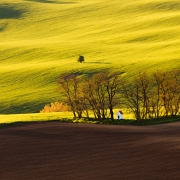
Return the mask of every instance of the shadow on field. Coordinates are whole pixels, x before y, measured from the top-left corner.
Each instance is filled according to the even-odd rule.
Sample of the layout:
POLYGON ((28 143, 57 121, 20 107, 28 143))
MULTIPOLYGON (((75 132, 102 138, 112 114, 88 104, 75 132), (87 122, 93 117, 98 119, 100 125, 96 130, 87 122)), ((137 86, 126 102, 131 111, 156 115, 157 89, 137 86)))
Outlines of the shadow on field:
POLYGON ((60 4, 73 4, 76 2, 66 2, 62 1, 50 0, 27 0, 25 1, 30 1, 43 3, 47 3, 60 4))
POLYGON ((0 32, 5 30, 8 24, 9 23, 5 23, 1 25, 0 26, 0 32))
POLYGON ((179 11, 180 9, 180 5, 179 1, 175 0, 177 1, 167 2, 169 1, 165 2, 164 1, 160 2, 154 2, 143 5, 142 4, 142 9, 144 10, 155 11, 159 11, 157 12, 162 11, 179 11))
POLYGON ((95 61, 93 62, 86 62, 86 64, 113 64, 111 63, 100 61, 95 61))
MULTIPOLYGON (((23 10, 17 9, 15 7, 7 5, 0 5, 0 19, 12 19, 21 18, 24 12, 23 10)), ((3 28, 1 27, 0 27, 1 30, 3 28)))

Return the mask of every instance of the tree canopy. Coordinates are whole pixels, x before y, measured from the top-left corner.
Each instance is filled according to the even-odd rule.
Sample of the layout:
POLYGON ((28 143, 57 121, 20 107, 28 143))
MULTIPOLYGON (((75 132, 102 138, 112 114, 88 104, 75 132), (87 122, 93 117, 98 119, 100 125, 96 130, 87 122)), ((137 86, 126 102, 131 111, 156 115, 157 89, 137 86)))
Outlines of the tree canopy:
POLYGON ((81 63, 85 61, 85 60, 84 56, 80 55, 77 61, 81 63))

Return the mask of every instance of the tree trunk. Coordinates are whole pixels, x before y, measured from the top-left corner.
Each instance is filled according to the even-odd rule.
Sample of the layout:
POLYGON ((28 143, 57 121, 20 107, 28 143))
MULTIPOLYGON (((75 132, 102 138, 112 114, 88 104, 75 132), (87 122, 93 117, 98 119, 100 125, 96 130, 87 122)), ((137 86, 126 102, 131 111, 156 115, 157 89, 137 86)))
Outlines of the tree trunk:
POLYGON ((110 111, 111 120, 114 120, 114 114, 112 106, 109 107, 110 111))

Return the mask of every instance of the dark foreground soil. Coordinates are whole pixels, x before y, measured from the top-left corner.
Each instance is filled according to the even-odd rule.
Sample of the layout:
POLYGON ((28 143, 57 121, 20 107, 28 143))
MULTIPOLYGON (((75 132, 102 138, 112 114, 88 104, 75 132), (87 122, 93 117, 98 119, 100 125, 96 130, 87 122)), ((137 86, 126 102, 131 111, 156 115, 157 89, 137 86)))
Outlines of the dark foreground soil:
POLYGON ((31 123, 0 127, 0 179, 3 180, 127 180, 180 180, 180 122, 161 125, 138 127, 132 126, 92 125, 74 124, 55 122, 47 122, 45 123, 31 123))

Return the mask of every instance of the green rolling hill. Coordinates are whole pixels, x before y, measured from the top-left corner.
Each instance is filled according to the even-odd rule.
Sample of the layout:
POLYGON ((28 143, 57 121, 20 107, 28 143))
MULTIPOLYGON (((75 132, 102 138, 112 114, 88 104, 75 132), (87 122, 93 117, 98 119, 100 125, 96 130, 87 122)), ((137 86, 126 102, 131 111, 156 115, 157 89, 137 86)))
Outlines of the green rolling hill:
POLYGON ((93 73, 109 69, 113 71, 125 72, 127 78, 133 77, 137 73, 143 70, 154 71, 158 69, 178 69, 180 65, 180 2, 176 0, 148 0, 144 1, 140 0, 115 0, 113 1, 105 0, 18 0, 1 0, 0 3, 0 113, 16 113, 39 112, 45 104, 60 100, 61 96, 57 91, 57 80, 60 75, 65 72, 93 73), (78 63, 77 59, 79 55, 84 55, 85 59, 85 63, 78 63))

